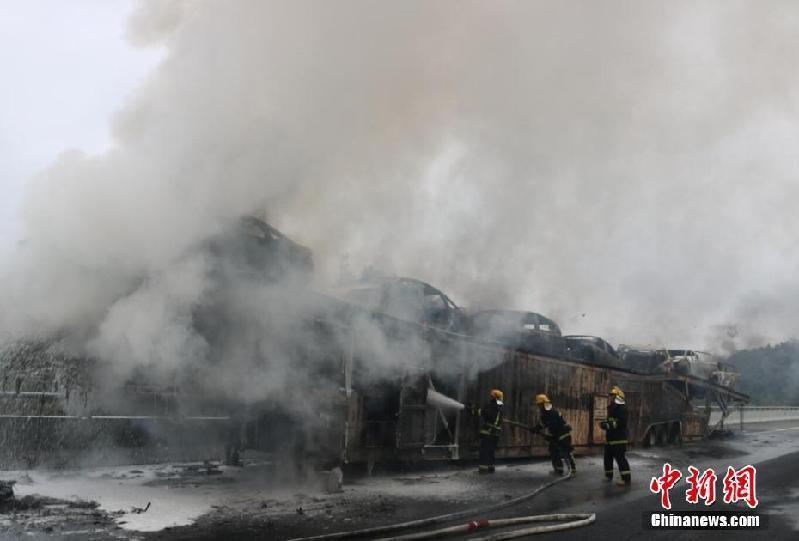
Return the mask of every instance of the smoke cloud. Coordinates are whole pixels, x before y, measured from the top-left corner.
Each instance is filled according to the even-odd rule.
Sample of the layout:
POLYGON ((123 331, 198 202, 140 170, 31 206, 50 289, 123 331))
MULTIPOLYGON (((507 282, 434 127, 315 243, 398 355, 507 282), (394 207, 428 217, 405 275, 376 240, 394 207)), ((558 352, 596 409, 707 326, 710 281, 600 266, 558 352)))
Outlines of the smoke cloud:
MULTIPOLYGON (((566 332, 595 333, 615 341, 719 348, 717 330, 734 326, 739 340, 776 340, 796 336, 797 254, 796 172, 799 8, 793 3, 693 2, 333 2, 285 1, 191 2, 143 1, 129 21, 128 36, 135 46, 166 48, 166 56, 131 102, 111 119, 115 144, 103 155, 64 154, 29 184, 21 212, 24 243, 5 263, 0 301, 0 332, 12 337, 65 335, 86 352, 126 364, 151 363, 169 367, 209 355, 209 345, 192 330, 191 314, 211 296, 208 262, 194 249, 245 214, 256 213, 315 252, 318 290, 332 289, 345 257, 353 269, 368 265, 429 281, 469 307, 501 307, 539 311, 558 321, 566 332)), ((257 289, 237 298, 237 314, 260 314, 250 332, 279 315, 287 303, 263 301, 272 307, 264 317, 257 289)), ((287 368, 269 381, 277 387, 293 377, 287 368)))

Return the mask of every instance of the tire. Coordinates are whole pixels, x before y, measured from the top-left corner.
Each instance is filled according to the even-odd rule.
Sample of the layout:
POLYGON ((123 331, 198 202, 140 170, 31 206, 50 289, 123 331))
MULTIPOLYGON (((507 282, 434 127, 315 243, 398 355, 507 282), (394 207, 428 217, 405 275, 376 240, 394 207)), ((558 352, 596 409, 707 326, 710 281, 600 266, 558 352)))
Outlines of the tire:
POLYGON ((652 425, 647 432, 644 439, 644 447, 648 447, 647 448, 656 446, 658 442, 657 441, 656 428, 652 425))
POLYGON ((668 443, 669 435, 668 424, 659 424, 655 429, 656 436, 657 440, 657 446, 664 446, 668 443))
POLYGON ((677 422, 671 424, 671 426, 669 438, 669 442, 673 445, 677 446, 681 446, 683 442, 682 437, 681 425, 677 422))

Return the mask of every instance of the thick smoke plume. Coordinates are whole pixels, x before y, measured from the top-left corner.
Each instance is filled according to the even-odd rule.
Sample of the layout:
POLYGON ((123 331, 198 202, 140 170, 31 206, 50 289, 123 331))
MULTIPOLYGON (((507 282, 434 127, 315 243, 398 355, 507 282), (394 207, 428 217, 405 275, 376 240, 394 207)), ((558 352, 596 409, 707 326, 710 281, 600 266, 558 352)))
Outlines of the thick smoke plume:
MULTIPOLYGON (((269 222, 314 250, 319 289, 333 287, 345 257, 352 269, 368 265, 430 281, 467 306, 527 309, 548 314, 569 332, 602 334, 611 340, 717 347, 717 329, 736 325, 738 335, 770 340, 794 336, 797 254, 793 232, 799 225, 796 211, 797 71, 799 9, 792 3, 694 2, 321 2, 289 1, 186 2, 142 1, 128 24, 132 44, 166 48, 165 58, 133 100, 112 119, 115 145, 103 155, 64 154, 30 184, 21 215, 25 241, 5 265, 0 302, 0 331, 12 338, 61 335, 86 352, 128 365, 147 363, 170 367, 208 355, 208 344, 194 332, 190 314, 209 300, 209 263, 195 249, 246 213, 263 213, 269 222)), ((239 314, 261 313, 258 294, 242 294, 239 314)), ((289 366, 269 380, 277 387, 292 376, 289 366)))

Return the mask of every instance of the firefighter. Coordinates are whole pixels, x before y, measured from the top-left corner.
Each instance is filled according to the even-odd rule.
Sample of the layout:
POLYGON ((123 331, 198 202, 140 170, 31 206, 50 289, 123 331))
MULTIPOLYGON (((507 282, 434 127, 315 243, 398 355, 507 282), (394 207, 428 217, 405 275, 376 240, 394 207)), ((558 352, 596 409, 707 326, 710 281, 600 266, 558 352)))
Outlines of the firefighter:
POLYGON ((536 404, 540 410, 540 416, 538 424, 530 429, 537 434, 542 432, 549 445, 549 451, 554 471, 558 475, 564 475, 564 460, 568 461, 571 477, 576 475, 576 465, 573 454, 571 435, 571 427, 554 407, 548 397, 544 394, 538 394, 535 399, 536 404))
POLYGON ((495 453, 503 423, 503 403, 504 395, 502 390, 494 389, 489 392, 490 399, 486 406, 478 411, 481 420, 480 437, 479 466, 478 472, 482 473, 494 473, 495 469, 495 453))
POLYGON ((605 477, 608 482, 613 480, 613 465, 614 459, 618 466, 621 478, 616 484, 630 489, 631 483, 631 474, 630 467, 625 455, 628 441, 628 412, 625 400, 625 394, 618 386, 614 386, 611 390, 609 395, 610 401, 607 412, 607 420, 600 423, 600 427, 606 431, 606 442, 604 450, 604 461, 605 477))

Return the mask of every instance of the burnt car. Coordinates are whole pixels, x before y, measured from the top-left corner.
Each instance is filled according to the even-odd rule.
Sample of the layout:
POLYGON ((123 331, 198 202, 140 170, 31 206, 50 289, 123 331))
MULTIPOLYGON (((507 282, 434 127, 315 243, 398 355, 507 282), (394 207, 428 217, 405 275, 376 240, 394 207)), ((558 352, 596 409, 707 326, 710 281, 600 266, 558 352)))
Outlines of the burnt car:
POLYGON ((339 293, 339 297, 370 310, 388 315, 399 319, 458 333, 465 332, 467 320, 463 311, 442 291, 424 282, 412 278, 398 277, 370 277, 339 293))
POLYGON ((650 374, 671 372, 673 363, 671 357, 666 349, 642 346, 621 345, 619 348, 619 355, 623 367, 642 373, 650 374))
POLYGON ((566 357, 579 361, 594 364, 616 367, 621 367, 621 362, 619 356, 611 344, 599 337, 587 335, 569 335, 564 337, 566 357))
POLYGON ((694 376, 702 379, 706 379, 725 387, 732 388, 735 386, 740 375, 730 366, 718 360, 712 355, 703 351, 688 349, 669 349, 668 352, 672 362, 672 369, 677 373, 694 376))
POLYGON ((313 280, 314 266, 312 250, 290 239, 274 227, 260 219, 252 216, 246 216, 239 219, 237 223, 209 241, 207 247, 215 259, 219 271, 224 271, 234 275, 232 279, 242 278, 260 280, 273 283, 288 281, 304 285, 309 284, 313 280))
POLYGON ((552 320, 538 313, 522 311, 502 310, 487 310, 474 313, 470 319, 470 334, 478 339, 496 343, 506 348, 533 354, 538 354, 561 358, 564 353, 564 344, 559 326, 552 320))

